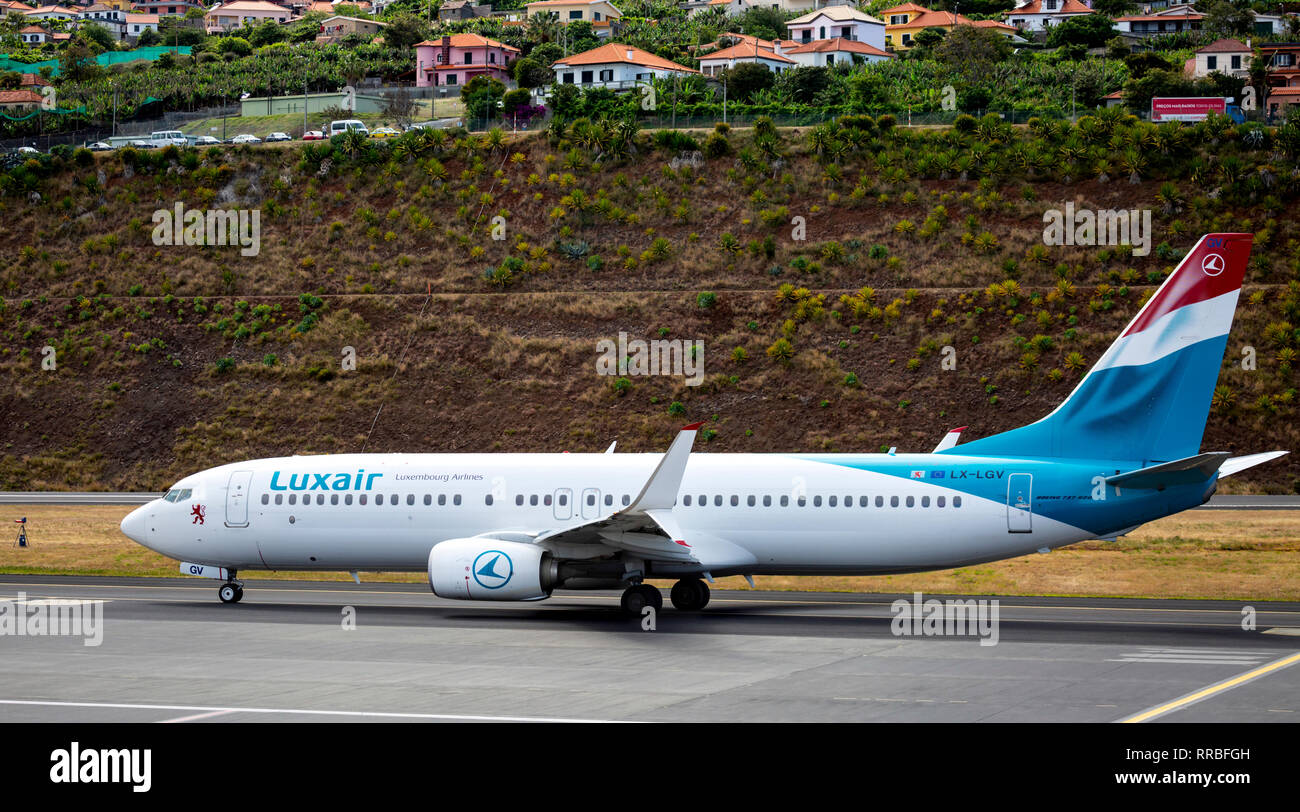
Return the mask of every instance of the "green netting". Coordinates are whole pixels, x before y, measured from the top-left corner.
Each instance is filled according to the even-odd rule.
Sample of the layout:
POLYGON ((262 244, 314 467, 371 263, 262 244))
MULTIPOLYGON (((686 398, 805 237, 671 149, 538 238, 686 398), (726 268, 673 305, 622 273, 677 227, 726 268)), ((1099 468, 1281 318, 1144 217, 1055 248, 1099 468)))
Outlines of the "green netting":
MULTIPOLYGON (((140 60, 154 61, 164 53, 172 52, 189 55, 192 46, 149 46, 126 51, 107 51, 96 56, 95 61, 102 66, 106 66, 140 60)), ((21 73, 39 73, 42 67, 52 67, 52 75, 59 75, 59 60, 49 60, 32 63, 26 63, 11 59, 7 54, 0 57, 0 71, 15 71, 21 73)))
POLYGON ((43 113, 63 115, 80 113, 82 114, 86 113, 86 109, 83 105, 75 108, 71 108, 47 110, 36 109, 24 116, 16 117, 0 112, 0 118, 10 121, 24 121, 35 117, 43 113))

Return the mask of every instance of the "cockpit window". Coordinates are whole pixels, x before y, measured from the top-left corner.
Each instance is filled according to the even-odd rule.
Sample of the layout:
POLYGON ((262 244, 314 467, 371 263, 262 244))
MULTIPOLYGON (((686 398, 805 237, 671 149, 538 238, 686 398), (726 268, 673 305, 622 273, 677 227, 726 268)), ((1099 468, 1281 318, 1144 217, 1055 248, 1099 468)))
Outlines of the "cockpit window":
POLYGON ((192 494, 192 489, 170 489, 163 497, 164 501, 173 503, 187 501, 192 494))

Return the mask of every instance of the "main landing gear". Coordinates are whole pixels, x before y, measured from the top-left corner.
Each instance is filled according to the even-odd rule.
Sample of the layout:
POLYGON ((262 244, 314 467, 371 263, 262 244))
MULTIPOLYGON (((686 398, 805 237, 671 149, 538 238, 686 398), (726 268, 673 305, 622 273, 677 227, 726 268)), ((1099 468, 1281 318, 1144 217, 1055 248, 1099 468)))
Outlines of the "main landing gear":
MULTIPOLYGON (((711 593, 707 584, 701 579, 688 578, 678 581, 671 590, 670 595, 672 604, 677 610, 689 612, 703 610, 709 602, 711 593)), ((640 617, 645 607, 650 606, 657 611, 663 607, 663 596, 658 589, 648 584, 640 583, 627 588, 623 594, 621 604, 623 612, 640 617)))
POLYGON ((230 580, 226 581, 219 589, 218 595, 222 603, 237 603, 243 598, 243 584, 235 580, 236 570, 229 570, 229 576, 230 580))
POLYGON ((658 589, 649 584, 641 583, 627 588, 622 595, 621 604, 623 611, 631 615, 641 616, 645 607, 649 606, 654 608, 656 612, 662 608, 663 604, 662 595, 658 589))
POLYGON ((710 589, 704 581, 699 579, 682 579, 673 586, 670 593, 671 602, 675 608, 681 611, 700 611, 710 602, 710 589))

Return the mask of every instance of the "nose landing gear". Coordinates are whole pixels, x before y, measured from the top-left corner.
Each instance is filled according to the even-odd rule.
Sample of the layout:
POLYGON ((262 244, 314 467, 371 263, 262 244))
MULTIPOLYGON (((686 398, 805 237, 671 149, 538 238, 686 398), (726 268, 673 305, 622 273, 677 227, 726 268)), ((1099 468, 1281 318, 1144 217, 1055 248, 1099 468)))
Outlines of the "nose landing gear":
POLYGON ((232 569, 229 573, 229 580, 223 584, 219 589, 218 595, 222 603, 237 603, 243 598, 243 584, 235 580, 236 572, 232 569))

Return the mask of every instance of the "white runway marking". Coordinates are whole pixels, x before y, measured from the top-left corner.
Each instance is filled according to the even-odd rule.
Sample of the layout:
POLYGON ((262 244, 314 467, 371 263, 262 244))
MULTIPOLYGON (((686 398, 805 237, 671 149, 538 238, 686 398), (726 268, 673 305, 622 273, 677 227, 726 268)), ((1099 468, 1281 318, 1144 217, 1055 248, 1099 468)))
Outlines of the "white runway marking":
POLYGON ((1203 664, 1256 665, 1280 653, 1275 651, 1266 651, 1258 654, 1254 654, 1221 649, 1149 648, 1143 648, 1136 652, 1123 654, 1120 658, 1108 659, 1109 662, 1181 663, 1186 664, 1203 664))
MULTIPOLYGON (((148 710, 191 711, 206 715, 205 712, 267 714, 362 717, 360 718, 460 721, 562 723, 616 723, 616 720, 540 717, 472 715, 332 710, 273 708, 197 706, 181 705, 75 702, 0 699, 0 705, 148 710)), ((162 721, 186 721, 182 718, 162 721)))

